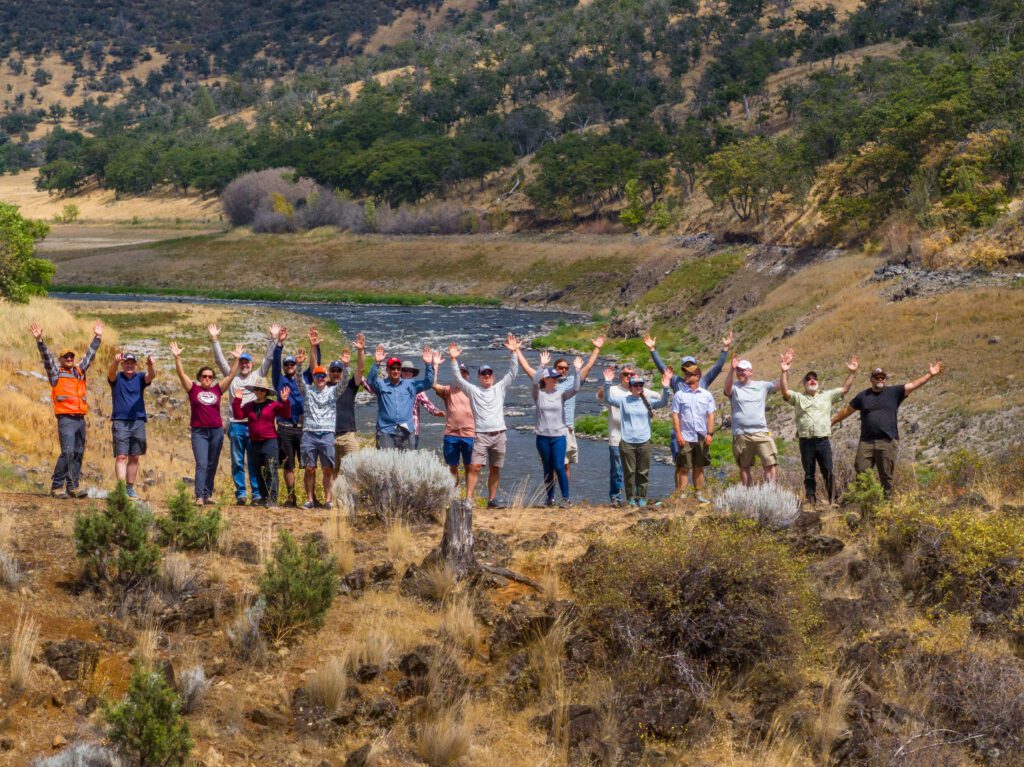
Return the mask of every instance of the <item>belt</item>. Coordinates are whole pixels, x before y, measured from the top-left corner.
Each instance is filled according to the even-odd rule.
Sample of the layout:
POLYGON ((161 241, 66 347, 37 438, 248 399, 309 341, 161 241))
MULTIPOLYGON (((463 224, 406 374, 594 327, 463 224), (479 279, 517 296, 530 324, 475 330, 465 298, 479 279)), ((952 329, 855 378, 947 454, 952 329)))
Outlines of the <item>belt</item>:
POLYGON ((486 435, 491 436, 501 434, 506 432, 506 429, 495 431, 479 431, 475 433, 478 435, 486 435))

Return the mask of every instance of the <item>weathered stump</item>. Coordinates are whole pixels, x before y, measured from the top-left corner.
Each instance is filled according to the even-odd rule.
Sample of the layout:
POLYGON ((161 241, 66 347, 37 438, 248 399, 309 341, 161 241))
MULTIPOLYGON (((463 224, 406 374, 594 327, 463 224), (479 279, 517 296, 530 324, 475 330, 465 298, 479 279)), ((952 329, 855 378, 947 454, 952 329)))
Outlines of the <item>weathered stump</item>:
POLYGON ((458 579, 462 579, 479 567, 473 551, 472 512, 472 501, 453 499, 446 514, 441 549, 442 558, 458 579))

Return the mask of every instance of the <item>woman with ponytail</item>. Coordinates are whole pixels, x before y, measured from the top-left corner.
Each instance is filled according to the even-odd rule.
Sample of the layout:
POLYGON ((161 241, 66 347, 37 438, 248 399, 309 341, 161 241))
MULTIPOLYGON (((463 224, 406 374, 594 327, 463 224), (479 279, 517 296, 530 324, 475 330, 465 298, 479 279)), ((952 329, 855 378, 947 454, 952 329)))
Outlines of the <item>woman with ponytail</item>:
POLYGON ((673 370, 667 366, 662 376, 662 392, 660 398, 652 402, 644 391, 645 382, 640 376, 634 376, 629 381, 629 395, 624 395, 612 387, 615 376, 615 369, 610 367, 604 371, 604 395, 606 403, 619 408, 621 416, 621 441, 619 445, 626 497, 630 506, 645 507, 652 447, 651 438, 651 424, 654 408, 664 407, 671 400, 669 386, 672 380, 673 370))

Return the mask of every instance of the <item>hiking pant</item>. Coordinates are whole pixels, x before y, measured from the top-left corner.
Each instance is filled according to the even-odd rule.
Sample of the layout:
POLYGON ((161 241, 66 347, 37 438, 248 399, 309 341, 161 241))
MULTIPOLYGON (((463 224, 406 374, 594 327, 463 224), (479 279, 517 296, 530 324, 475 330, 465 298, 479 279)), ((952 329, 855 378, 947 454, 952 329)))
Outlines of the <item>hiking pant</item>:
POLYGON ((800 438, 799 443, 801 460, 804 472, 804 483, 806 499, 813 503, 816 497, 816 468, 820 468, 825 485, 826 497, 829 502, 834 501, 834 489, 833 456, 829 437, 822 438, 800 438))
POLYGON ((394 432, 390 433, 379 430, 376 431, 376 447, 379 449, 386 449, 409 450, 411 447, 411 433, 406 430, 399 429, 394 432))
POLYGON ((898 440, 878 439, 880 440, 863 440, 858 443, 855 458, 855 471, 859 474, 872 468, 876 470, 886 498, 891 497, 898 452, 898 440))
POLYGON ((56 415, 59 441, 61 452, 56 462, 51 479, 51 489, 56 490, 62 488, 66 485, 67 491, 78 490, 86 440, 86 420, 84 415, 56 415))
POLYGON ((610 473, 609 476, 609 498, 613 500, 617 499, 621 500, 623 489, 623 472, 619 446, 610 446, 609 447, 610 473))
POLYGON ((569 499, 569 485, 565 462, 567 439, 564 435, 556 437, 536 435, 536 446, 541 459, 547 499, 549 502, 553 501, 555 476, 557 475, 559 487, 563 498, 569 499))
POLYGON ((643 443, 630 443, 622 440, 619 447, 623 473, 625 490, 627 498, 631 500, 645 498, 647 494, 650 464, 652 452, 652 444, 650 440, 643 443))
POLYGON ((215 478, 220 454, 224 439, 224 430, 221 426, 217 428, 192 428, 191 433, 191 442, 195 463, 195 474, 194 483, 195 495, 197 499, 210 499, 213 495, 215 478))
MULTIPOLYGON (((236 499, 245 499, 247 495, 246 486, 246 462, 249 457, 250 442, 248 423, 231 423, 228 430, 230 444, 232 477, 234 482, 236 499)), ((259 488, 256 474, 249 459, 249 479, 253 500, 259 500, 259 488)))
POLYGON ((250 473, 256 477, 259 497, 263 499, 268 505, 277 505, 278 499, 278 487, 279 447, 277 439, 250 441, 249 463, 250 473))

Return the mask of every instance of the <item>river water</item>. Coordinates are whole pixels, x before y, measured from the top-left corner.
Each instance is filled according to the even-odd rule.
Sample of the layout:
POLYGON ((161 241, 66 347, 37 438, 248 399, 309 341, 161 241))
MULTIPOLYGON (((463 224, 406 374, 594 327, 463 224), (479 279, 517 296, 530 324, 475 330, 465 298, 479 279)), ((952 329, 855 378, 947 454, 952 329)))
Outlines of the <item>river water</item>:
MULTIPOLYGON (((472 369, 471 380, 476 380, 476 366, 486 363, 492 365, 499 378, 507 369, 510 355, 501 345, 507 333, 530 337, 541 334, 559 321, 578 322, 579 316, 559 312, 518 310, 495 307, 459 307, 372 305, 277 302, 282 310, 334 321, 349 339, 364 331, 368 347, 382 342, 390 355, 413 360, 422 370, 421 347, 425 343, 446 353, 448 343, 454 340, 464 349, 461 359, 472 369)), ((506 399, 506 422, 509 429, 509 442, 499 497, 516 489, 525 489, 527 499, 538 495, 543 481, 532 432, 533 406, 528 377, 520 372, 506 399)), ((579 464, 572 466, 571 497, 603 504, 608 498, 609 463, 607 441, 579 438, 579 464)), ((54 297, 76 300, 182 303, 240 303, 210 299, 102 294, 53 294, 54 297)), ((599 414, 603 409, 595 397, 604 361, 600 359, 577 398, 576 415, 599 414)), ((673 467, 653 460, 650 475, 649 498, 661 498, 673 490, 673 467)), ((445 421, 422 411, 420 449, 440 450, 445 421)), ((373 401, 356 405, 360 430, 372 434, 377 410, 373 401)), ((451 383, 450 365, 447 360, 439 368, 440 383, 451 383)), ((536 366, 536 352, 527 351, 527 358, 536 366)), ((436 395, 430 394, 431 400, 442 406, 436 395)))

